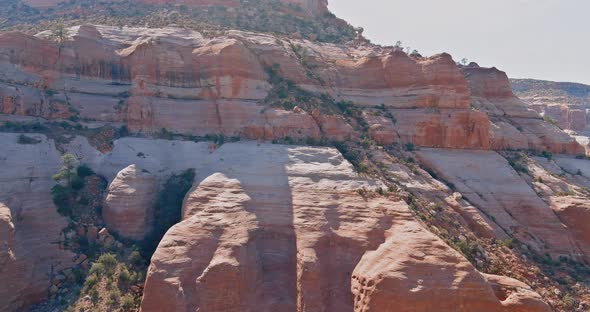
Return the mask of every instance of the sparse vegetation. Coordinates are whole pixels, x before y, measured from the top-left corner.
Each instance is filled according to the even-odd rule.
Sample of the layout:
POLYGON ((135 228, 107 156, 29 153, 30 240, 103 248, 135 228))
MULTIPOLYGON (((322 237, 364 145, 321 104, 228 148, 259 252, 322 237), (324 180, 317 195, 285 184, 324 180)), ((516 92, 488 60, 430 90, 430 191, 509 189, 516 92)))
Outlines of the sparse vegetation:
POLYGON ((96 203, 102 201, 102 192, 106 187, 106 182, 101 178, 97 177, 90 167, 83 164, 78 166, 78 160, 71 154, 64 154, 62 157, 62 166, 58 172, 53 177, 58 183, 51 188, 52 199, 60 214, 77 220, 95 213, 96 203), (94 191, 99 193, 90 193, 84 190, 87 179, 92 179, 94 185, 99 187, 94 191), (92 196, 101 198, 95 198, 91 201, 92 196))
POLYGON ((41 142, 42 141, 28 136, 20 134, 17 140, 18 145, 19 144, 37 144, 41 142))
POLYGON ((130 268, 114 253, 105 253, 99 256, 97 260, 93 262, 83 283, 81 291, 82 296, 75 301, 71 303, 67 309, 85 311, 89 309, 91 310, 100 306, 106 306, 110 312, 119 308, 124 311, 131 311, 137 309, 139 302, 139 298, 134 295, 133 286, 143 282, 145 266, 130 268), (84 299, 84 294, 90 297, 90 302, 84 299))
POLYGON ((349 147, 347 144, 339 142, 335 142, 334 145, 347 161, 351 163, 359 173, 363 173, 366 171, 366 167, 363 163, 362 155, 357 151, 349 147))
POLYGON ((86 137, 91 145, 92 145, 102 152, 111 151, 115 139, 128 135, 125 131, 120 131, 124 128, 116 129, 108 125, 96 128, 89 128, 77 122, 66 121, 34 122, 18 122, 6 121, 0 128, 0 132, 19 133, 26 133, 43 134, 49 138, 54 140, 59 149, 60 145, 68 143, 75 137, 71 135, 73 131, 77 135, 86 137))
POLYGON ((414 144, 412 143, 406 143, 404 146, 405 150, 411 152, 411 151, 415 151, 415 149, 416 149, 414 144))

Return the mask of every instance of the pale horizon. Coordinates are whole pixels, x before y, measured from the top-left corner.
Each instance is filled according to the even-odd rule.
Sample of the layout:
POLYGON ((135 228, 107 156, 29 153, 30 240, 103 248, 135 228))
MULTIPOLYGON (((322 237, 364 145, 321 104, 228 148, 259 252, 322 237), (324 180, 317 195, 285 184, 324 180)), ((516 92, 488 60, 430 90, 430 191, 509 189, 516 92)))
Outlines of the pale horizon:
POLYGON ((532 79, 590 84, 590 23, 587 16, 590 11, 590 1, 580 0, 499 0, 492 1, 476 0, 427 0, 416 2, 393 0, 366 0, 361 5, 358 1, 348 0, 331 0, 329 6, 331 11, 355 26, 363 27, 365 36, 375 43, 386 45, 393 45, 399 40, 405 46, 409 46, 426 56, 444 52, 450 53, 456 61, 466 58, 486 67, 495 67, 506 72, 510 78, 532 79))

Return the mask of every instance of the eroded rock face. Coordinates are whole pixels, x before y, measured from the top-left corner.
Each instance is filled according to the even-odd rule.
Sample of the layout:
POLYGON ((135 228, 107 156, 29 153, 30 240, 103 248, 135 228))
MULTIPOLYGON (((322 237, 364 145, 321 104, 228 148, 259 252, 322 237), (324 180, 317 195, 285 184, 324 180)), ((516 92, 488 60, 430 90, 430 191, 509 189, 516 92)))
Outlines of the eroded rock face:
POLYGON ((394 143, 406 144, 410 143, 416 146, 467 149, 489 149, 489 120, 484 113, 465 109, 461 110, 452 110, 446 109, 435 111, 424 109, 391 109, 387 111, 393 118, 370 114, 365 114, 364 118, 370 126, 369 133, 374 140, 380 144, 386 145, 394 143))
POLYGON ((377 250, 367 252, 356 267, 353 273, 352 291, 354 295, 354 311, 362 312, 377 311, 532 311, 550 311, 550 309, 529 286, 510 278, 479 273, 458 253, 444 244, 439 238, 421 228, 414 220, 408 210, 400 209, 386 240, 377 250))
POLYGON ((196 135, 217 134, 254 139, 278 139, 286 137, 301 139, 325 137, 330 140, 345 140, 358 137, 349 122, 342 117, 318 111, 286 110, 261 104, 273 86, 269 82, 268 68, 277 66, 277 74, 300 88, 319 94, 328 94, 337 100, 349 100, 362 107, 383 106, 402 119, 408 110, 410 119, 424 112, 413 109, 431 110, 428 120, 416 119, 401 127, 401 140, 431 146, 471 148, 488 148, 487 135, 478 133, 489 127, 485 115, 477 116, 469 111, 470 94, 467 83, 449 54, 441 54, 428 58, 410 57, 399 50, 370 46, 324 44, 295 39, 287 41, 268 35, 230 31, 225 36, 209 39, 196 32, 177 29, 134 29, 84 25, 70 29, 71 39, 61 48, 54 42, 41 39, 45 34, 34 37, 12 32, 0 34, 0 61, 4 72, 0 76, 0 111, 7 114, 39 116, 52 119, 76 116, 110 122, 124 122, 131 131, 149 134, 159 132, 164 128, 170 131, 196 135), (430 130, 447 126, 454 129, 434 140, 428 140, 430 130))
POLYGON ((0 221, 0 279, 2 283, 0 290, 0 311, 14 311, 45 298, 52 274, 58 274, 62 269, 74 266, 73 260, 74 256, 70 252, 60 249, 59 244, 61 231, 67 224, 65 219, 59 215, 51 199, 49 190, 55 183, 51 177, 60 167, 60 156, 52 144, 44 136, 34 135, 42 143, 26 145, 17 143, 18 134, 0 134, 2 145, 0 152, 0 221))
POLYGON ((585 154, 584 148, 571 137, 554 125, 544 122, 541 116, 513 94, 508 77, 505 73, 495 68, 482 68, 474 64, 460 68, 467 80, 472 94, 472 102, 475 108, 487 113, 491 120, 490 133, 490 145, 492 149, 526 149, 547 150, 553 153, 585 154))
POLYGON ((531 182, 532 186, 540 197, 544 199, 567 228, 575 239, 585 261, 590 261, 590 238, 588 225, 590 221, 590 205, 587 199, 588 194, 587 189, 590 185, 590 162, 582 159, 574 159, 567 157, 557 157, 554 161, 539 157, 535 157, 529 160, 528 166, 533 182, 531 182))
POLYGON ((493 217, 494 221, 506 232, 516 237, 539 251, 546 252, 557 259, 561 256, 578 258, 581 253, 575 242, 574 237, 567 230, 552 210, 518 174, 501 155, 491 151, 482 151, 470 152, 455 150, 446 150, 425 149, 415 152, 421 162, 436 172, 440 177, 454 185, 458 191, 487 215, 493 217))
MULTIPOLYGON (((447 53, 428 57, 409 56, 398 49, 362 44, 328 44, 296 39, 285 40, 271 35, 231 31, 212 39, 194 31, 175 28, 151 29, 83 25, 69 29, 70 39, 61 46, 49 39, 46 32, 35 37, 13 32, 0 34, 0 111, 7 114, 37 116, 52 119, 78 117, 110 122, 124 122, 132 132, 154 134, 163 130, 201 136, 212 134, 269 140, 285 138, 343 140, 360 138, 354 131, 355 122, 341 117, 345 112, 295 109, 284 109, 265 102, 275 83, 269 69, 296 88, 342 101, 350 101, 370 114, 365 116, 371 138, 384 143, 411 143, 418 146, 477 149, 535 149, 561 153, 577 154, 585 152, 569 135, 542 120, 538 114, 513 95, 505 73, 472 65, 459 68, 447 53), (378 107, 384 120, 375 119, 371 110, 378 107)), ((312 1, 305 4, 314 7, 318 6, 312 1)))
POLYGON ((145 287, 141 311, 182 310, 237 311, 386 311, 394 307, 414 311, 430 311, 435 306, 440 311, 457 311, 457 305, 451 306, 450 297, 466 311, 484 307, 489 311, 549 311, 547 307, 534 292, 521 283, 518 290, 507 290, 505 295, 497 296, 491 284, 462 257, 415 221, 405 203, 392 197, 382 196, 363 197, 356 191, 360 188, 374 189, 380 183, 359 178, 338 152, 332 149, 239 143, 224 145, 208 157, 206 169, 198 173, 197 182, 186 198, 183 207, 183 221, 171 228, 162 241, 152 259, 145 287), (421 298, 426 300, 415 307, 413 300, 405 298, 421 298), (505 309, 509 302, 514 304, 514 309, 505 309), (435 273, 441 278, 431 278, 435 273))
POLYGON ((110 183, 102 212, 103 218, 109 229, 127 238, 138 240, 142 239, 149 231, 153 218, 153 206, 157 188, 157 179, 145 169, 142 170, 135 165, 130 165, 118 173, 114 180, 110 183))

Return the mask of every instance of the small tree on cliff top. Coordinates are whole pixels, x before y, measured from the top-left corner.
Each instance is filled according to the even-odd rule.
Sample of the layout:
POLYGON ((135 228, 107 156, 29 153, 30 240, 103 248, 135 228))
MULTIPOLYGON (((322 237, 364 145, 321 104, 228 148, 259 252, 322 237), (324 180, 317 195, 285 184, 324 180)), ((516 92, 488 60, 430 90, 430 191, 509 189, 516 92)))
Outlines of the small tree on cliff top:
POLYGON ((68 36, 68 31, 65 26, 63 21, 60 20, 51 26, 51 37, 60 44, 60 46, 67 40, 68 36))
POLYGON ((59 182, 65 180, 67 187, 71 186, 73 178, 77 175, 75 170, 77 166, 78 162, 77 158, 71 154, 64 154, 61 159, 63 164, 62 168, 58 172, 58 173, 53 176, 53 179, 59 182))

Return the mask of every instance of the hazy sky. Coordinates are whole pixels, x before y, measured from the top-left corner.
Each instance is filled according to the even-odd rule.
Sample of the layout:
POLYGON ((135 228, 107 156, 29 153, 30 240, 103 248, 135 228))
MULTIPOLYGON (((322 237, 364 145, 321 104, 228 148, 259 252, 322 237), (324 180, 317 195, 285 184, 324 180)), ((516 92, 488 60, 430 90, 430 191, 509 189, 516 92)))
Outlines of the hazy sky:
POLYGON ((331 10, 338 16, 357 26, 364 26, 366 37, 379 44, 392 45, 398 40, 425 55, 447 52, 453 55, 455 60, 466 58, 487 67, 495 66, 504 71, 512 78, 531 78, 548 80, 580 82, 590 84, 590 0, 363 0, 329 0, 331 10))

